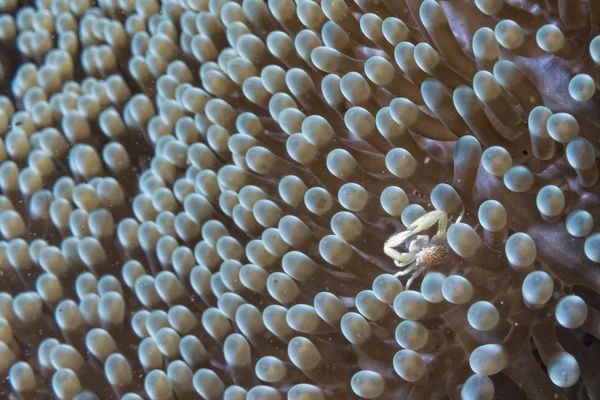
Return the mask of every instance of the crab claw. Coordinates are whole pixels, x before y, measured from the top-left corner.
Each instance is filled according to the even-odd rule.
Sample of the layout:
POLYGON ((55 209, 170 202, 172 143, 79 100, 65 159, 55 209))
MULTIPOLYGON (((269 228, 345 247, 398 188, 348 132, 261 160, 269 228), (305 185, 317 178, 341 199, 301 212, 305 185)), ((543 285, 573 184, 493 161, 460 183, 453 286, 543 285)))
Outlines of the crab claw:
POLYGON ((404 243, 408 238, 414 234, 411 230, 405 230, 407 231, 400 232, 394 235, 387 240, 384 244, 384 248, 389 248, 398 246, 404 243))
POLYGON ((425 230, 431 227, 439 220, 445 216, 445 212, 438 210, 434 210, 420 217, 416 220, 410 225, 409 224, 408 230, 412 232, 412 234, 420 232, 425 230))
POLYGON ((391 258, 395 260, 401 260, 402 258, 402 254, 404 254, 400 252, 391 247, 385 246, 384 247, 384 253, 391 258))
POLYGON ((416 259, 416 255, 412 253, 405 253, 403 255, 405 259, 406 260, 402 261, 394 260, 395 265, 399 268, 403 268, 409 266, 410 266, 415 263, 416 259))
POLYGON ((392 258, 397 264, 400 263, 400 264, 405 263, 411 261, 412 256, 414 261, 414 258, 411 253, 402 253, 395 249, 391 247, 385 246, 384 247, 384 253, 388 256, 392 258))

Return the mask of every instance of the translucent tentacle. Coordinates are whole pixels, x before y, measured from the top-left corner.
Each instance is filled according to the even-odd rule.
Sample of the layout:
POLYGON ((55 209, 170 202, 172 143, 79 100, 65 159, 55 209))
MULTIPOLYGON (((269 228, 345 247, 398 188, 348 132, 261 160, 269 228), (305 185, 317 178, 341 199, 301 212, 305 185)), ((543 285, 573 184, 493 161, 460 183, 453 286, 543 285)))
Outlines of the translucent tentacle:
POLYGON ((460 214, 457 219, 455 223, 460 223, 463 217, 464 217, 465 211, 466 211, 464 207, 463 207, 460 214))

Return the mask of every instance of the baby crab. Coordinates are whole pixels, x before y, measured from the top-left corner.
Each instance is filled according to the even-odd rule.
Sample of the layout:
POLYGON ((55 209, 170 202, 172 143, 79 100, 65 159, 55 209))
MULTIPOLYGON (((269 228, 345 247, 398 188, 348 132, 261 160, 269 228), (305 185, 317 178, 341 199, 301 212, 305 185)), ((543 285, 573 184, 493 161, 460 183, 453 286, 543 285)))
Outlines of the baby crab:
MULTIPOLYGON (((395 234, 386 241, 384 245, 384 250, 385 254, 394 259, 395 264, 400 268, 405 268, 394 275, 395 277, 406 275, 412 272, 412 276, 408 280, 406 284, 406 289, 408 289, 414 280, 419 276, 427 269, 437 266, 442 260, 449 250, 446 238, 446 234, 449 220, 448 216, 444 211, 434 210, 422 216, 409 225, 407 230, 395 234), (431 239, 426 235, 418 235, 415 239, 411 241, 408 248, 408 252, 403 253, 393 248, 402 244, 409 238, 418 233, 428 229, 438 222, 438 231, 431 239)), ((460 222, 464 214, 464 208, 455 223, 460 222)))

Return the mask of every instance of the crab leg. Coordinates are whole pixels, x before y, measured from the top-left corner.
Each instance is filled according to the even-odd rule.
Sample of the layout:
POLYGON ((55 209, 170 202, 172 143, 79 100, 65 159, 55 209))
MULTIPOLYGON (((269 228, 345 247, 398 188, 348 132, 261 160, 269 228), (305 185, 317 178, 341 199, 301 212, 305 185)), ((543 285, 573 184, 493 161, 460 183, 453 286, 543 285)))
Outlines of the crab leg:
POLYGON ((405 290, 408 290, 410 286, 414 281, 417 278, 421 275, 426 268, 425 266, 420 266, 413 274, 408 280, 405 287, 405 290))
POLYGON ((436 236, 441 235, 445 235, 447 230, 448 224, 448 214, 444 213, 440 215, 438 223, 438 230, 436 236))
POLYGON ((402 260, 400 261, 398 260, 394 260, 395 265, 399 268, 405 268, 409 266, 414 263, 416 259, 416 255, 412 253, 403 253, 401 256, 402 260))
POLYGON ((407 268, 401 271, 394 274, 395 277, 402 276, 406 275, 411 272, 417 267, 417 263, 416 262, 412 264, 407 268))
POLYGON ((384 253, 395 260, 400 262, 404 262, 405 258, 402 253, 394 249, 386 244, 385 246, 384 244, 384 253))
POLYGON ((432 237, 431 242, 434 243, 445 240, 447 230, 448 226, 448 215, 444 213, 439 217, 438 229, 437 233, 432 237))

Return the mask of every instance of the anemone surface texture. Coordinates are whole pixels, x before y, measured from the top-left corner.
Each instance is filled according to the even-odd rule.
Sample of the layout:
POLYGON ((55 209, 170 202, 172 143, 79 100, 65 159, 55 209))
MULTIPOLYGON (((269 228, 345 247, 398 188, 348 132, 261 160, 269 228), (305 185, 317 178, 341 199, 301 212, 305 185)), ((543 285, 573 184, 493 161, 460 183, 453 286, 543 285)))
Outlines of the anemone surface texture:
POLYGON ((0 399, 17 400, 600 400, 600 95, 600 0, 0 0, 0 399))

